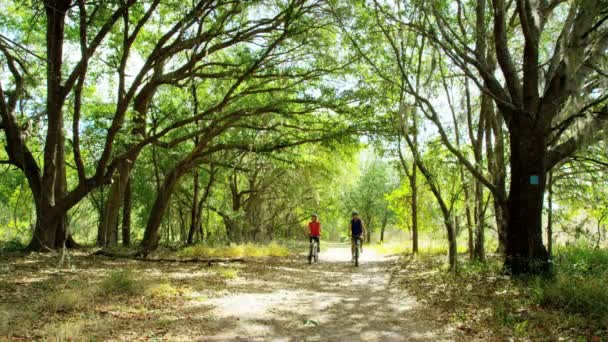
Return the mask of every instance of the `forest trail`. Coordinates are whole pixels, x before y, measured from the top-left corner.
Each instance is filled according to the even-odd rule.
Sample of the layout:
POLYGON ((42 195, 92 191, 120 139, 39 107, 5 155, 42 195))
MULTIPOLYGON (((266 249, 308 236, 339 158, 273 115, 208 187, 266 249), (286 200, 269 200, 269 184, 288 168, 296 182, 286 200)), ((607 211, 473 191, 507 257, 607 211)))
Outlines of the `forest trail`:
POLYGON ((383 256, 367 248, 362 255, 360 267, 356 268, 350 262, 350 246, 334 244, 330 246, 326 243, 321 245, 320 263, 308 266, 305 255, 286 259, 263 266, 264 270, 256 270, 249 276, 239 278, 241 291, 214 298, 206 302, 214 319, 209 322, 216 326, 208 331, 216 331, 215 335, 203 337, 200 341, 223 341, 227 340, 246 341, 408 341, 422 340, 445 341, 455 340, 453 333, 438 325, 429 311, 403 290, 395 289, 391 282, 391 269, 397 258, 383 256))

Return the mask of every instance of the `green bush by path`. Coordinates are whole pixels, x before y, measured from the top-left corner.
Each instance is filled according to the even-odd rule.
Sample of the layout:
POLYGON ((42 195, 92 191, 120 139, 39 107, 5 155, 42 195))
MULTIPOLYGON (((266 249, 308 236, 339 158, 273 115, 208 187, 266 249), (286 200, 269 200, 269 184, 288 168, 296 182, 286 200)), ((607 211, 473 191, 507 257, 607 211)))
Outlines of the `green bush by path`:
POLYGON ((554 261, 554 274, 550 277, 512 277, 504 272, 502 259, 496 255, 490 255, 486 262, 476 262, 463 258, 458 272, 447 272, 442 268, 445 264, 442 255, 421 254, 418 258, 408 255, 403 258, 394 280, 395 286, 402 287, 430 305, 444 308, 437 318, 453 326, 464 333, 469 340, 516 340, 553 341, 557 340, 608 341, 608 249, 597 249, 583 244, 556 249, 554 261))
POLYGON ((594 320, 604 329, 608 329, 608 250, 590 248, 586 246, 581 245, 559 249, 554 262, 556 276, 552 278, 538 278, 533 286, 533 295, 536 301, 542 306, 562 310, 574 314, 579 314, 594 320))

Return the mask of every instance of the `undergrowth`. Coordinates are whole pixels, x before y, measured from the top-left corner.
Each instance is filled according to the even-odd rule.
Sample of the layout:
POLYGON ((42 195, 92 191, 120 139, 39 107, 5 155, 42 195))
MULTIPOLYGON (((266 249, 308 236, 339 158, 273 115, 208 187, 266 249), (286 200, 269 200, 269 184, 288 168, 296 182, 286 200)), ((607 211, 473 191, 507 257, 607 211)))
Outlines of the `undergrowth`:
POLYGON ((243 244, 233 244, 228 246, 216 247, 209 246, 202 244, 187 247, 178 252, 179 257, 187 257, 210 258, 216 257, 225 258, 256 257, 281 257, 288 256, 290 253, 288 248, 272 241, 269 245, 265 245, 249 243, 243 244))
POLYGON ((136 278, 134 272, 129 269, 118 269, 110 272, 101 282, 99 286, 100 291, 105 294, 128 294, 126 295, 134 294, 138 292, 142 289, 142 285, 140 281, 136 278))
POLYGON ((594 328, 608 330, 608 250, 589 248, 581 244, 560 249, 554 262, 555 278, 537 278, 530 289, 535 301, 544 307, 558 309, 573 314, 589 318, 595 322, 594 328))
POLYGON ((508 277, 503 271, 501 258, 491 256, 487 262, 462 262, 457 273, 447 272, 444 267, 445 262, 443 257, 423 255, 419 258, 407 257, 396 273, 398 283, 416 295, 420 300, 442 308, 442 318, 446 324, 451 324, 471 339, 494 340, 538 340, 543 341, 564 340, 608 340, 608 251, 579 246, 558 249, 554 262, 554 277, 508 277))

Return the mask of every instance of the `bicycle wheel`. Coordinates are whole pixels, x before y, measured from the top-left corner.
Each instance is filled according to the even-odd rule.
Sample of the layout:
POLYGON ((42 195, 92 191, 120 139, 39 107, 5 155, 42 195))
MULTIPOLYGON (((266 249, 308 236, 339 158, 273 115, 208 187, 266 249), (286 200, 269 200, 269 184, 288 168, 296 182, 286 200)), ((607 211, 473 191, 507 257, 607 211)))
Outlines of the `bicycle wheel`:
POLYGON ((313 259, 313 245, 311 242, 309 249, 308 259, 308 263, 311 264, 313 259))
POLYGON ((316 242, 314 245, 314 260, 316 264, 318 261, 318 252, 319 250, 318 245, 316 242))

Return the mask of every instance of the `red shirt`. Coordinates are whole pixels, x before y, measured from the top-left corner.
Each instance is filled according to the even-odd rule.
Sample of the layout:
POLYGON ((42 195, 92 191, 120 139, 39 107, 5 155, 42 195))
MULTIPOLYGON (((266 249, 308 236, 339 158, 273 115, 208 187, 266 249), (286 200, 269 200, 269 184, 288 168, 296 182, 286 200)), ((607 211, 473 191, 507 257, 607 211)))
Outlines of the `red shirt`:
POLYGON ((312 236, 316 236, 314 237, 320 236, 321 230, 321 226, 319 221, 312 221, 308 223, 309 230, 309 234, 312 236))

